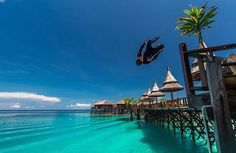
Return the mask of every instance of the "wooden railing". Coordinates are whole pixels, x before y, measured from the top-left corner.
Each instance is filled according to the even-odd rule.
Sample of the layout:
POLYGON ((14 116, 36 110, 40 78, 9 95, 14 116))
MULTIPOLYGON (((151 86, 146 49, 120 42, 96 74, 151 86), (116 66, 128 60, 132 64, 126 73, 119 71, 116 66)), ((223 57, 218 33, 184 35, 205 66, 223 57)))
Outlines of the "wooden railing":
POLYGON ((232 113, 236 112, 236 108, 232 107, 236 104, 236 99, 234 98, 236 94, 236 85, 232 85, 235 80, 235 75, 226 76, 223 72, 223 66, 231 66, 236 65, 236 62, 223 64, 221 58, 216 58, 213 54, 214 52, 219 51, 232 49, 236 49, 236 44, 232 44, 212 47, 193 50, 187 50, 186 44, 182 43, 179 47, 180 47, 180 52, 183 70, 184 74, 186 94, 187 94, 189 105, 191 107, 198 108, 202 108, 204 114, 204 120, 213 120, 214 124, 214 130, 217 147, 218 152, 225 153, 234 153, 236 149, 236 145, 231 121, 233 117, 232 113), (191 70, 189 59, 190 57, 197 58, 198 61, 197 64, 199 68, 199 81, 201 81, 201 86, 194 87, 194 80, 192 75, 191 70), (227 84, 226 77, 230 77, 231 80, 229 84, 231 87, 227 84), (212 111, 203 110, 205 108, 212 108, 212 111), (201 91, 201 94, 197 93, 197 91, 201 91), (208 118, 213 115, 212 119, 208 118))
POLYGON ((143 109, 150 108, 155 108, 153 109, 158 108, 175 108, 188 107, 188 102, 187 98, 180 98, 173 100, 169 100, 162 102, 153 104, 145 105, 142 106, 143 109))
MULTIPOLYGON (((187 50, 187 47, 185 43, 181 43, 179 47, 180 48, 180 52, 182 64, 184 78, 185 82, 185 86, 186 94, 189 100, 189 106, 192 107, 201 107, 204 105, 209 105, 210 103, 209 99, 210 101, 209 89, 208 80, 204 63, 208 62, 212 60, 216 60, 216 58, 217 57, 213 56, 213 53, 232 49, 236 49, 236 44, 231 44, 218 46, 199 49, 191 50, 187 50), (202 84, 197 86, 195 85, 194 84, 194 80, 195 81, 191 72, 191 68, 189 58, 197 58, 197 65, 199 68, 199 73, 198 71, 199 78, 198 82, 199 80, 202 84), (197 92, 201 91, 201 94, 197 93, 197 92)), ((226 67, 236 65, 236 62, 232 62, 230 63, 224 63, 220 65, 226 67)))

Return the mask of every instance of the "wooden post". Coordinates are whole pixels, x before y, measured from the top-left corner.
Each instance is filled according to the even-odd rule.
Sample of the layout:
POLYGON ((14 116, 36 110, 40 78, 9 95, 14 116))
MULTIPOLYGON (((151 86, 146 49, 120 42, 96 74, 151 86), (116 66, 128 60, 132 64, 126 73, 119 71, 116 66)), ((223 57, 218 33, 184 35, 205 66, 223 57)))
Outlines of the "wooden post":
POLYGON ((190 122, 191 136, 192 140, 195 144, 195 132, 194 121, 192 115, 193 111, 190 111, 189 114, 190 118, 190 122))
POLYGON ((191 71, 189 61, 187 54, 187 48, 185 43, 181 43, 179 46, 179 47, 181 58, 182 65, 184 78, 185 82, 185 88, 187 95, 187 96, 194 95, 195 95, 195 91, 190 88, 193 88, 193 84, 191 71))
POLYGON ((174 115, 172 117, 172 124, 174 132, 174 135, 176 133, 175 120, 176 115, 177 117, 177 113, 173 112, 174 115))
POLYGON ((183 112, 179 112, 180 118, 180 128, 181 136, 183 136, 184 132, 183 126, 183 122, 184 118, 183 118, 181 113, 183 112))
POLYGON ((227 93, 225 88, 224 83, 221 67, 221 65, 220 61, 213 61, 207 63, 207 76, 210 93, 212 108, 213 106, 214 120, 214 129, 217 147, 218 152, 221 153, 235 153, 236 144, 235 143, 233 130, 232 126, 230 113, 229 106, 229 102, 227 97, 227 93))
POLYGON ((130 120, 133 121, 133 109, 131 107, 130 114, 130 120))
POLYGON ((171 96, 172 102, 174 100, 173 96, 173 92, 171 90, 171 96))

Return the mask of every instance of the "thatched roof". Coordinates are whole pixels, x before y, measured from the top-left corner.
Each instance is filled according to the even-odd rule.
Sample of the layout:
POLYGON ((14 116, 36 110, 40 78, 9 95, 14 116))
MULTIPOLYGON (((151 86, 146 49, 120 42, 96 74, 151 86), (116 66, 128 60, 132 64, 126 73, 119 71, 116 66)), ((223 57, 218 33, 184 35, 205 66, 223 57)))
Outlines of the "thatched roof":
POLYGON ((159 86, 158 88, 157 84, 155 79, 153 87, 151 92, 154 92, 159 90, 159 86))
POLYGON ((163 85, 161 89, 159 90, 163 92, 177 91, 184 89, 183 88, 183 86, 182 86, 177 83, 170 83, 172 84, 167 84, 163 85))
POLYGON ((121 105, 125 105, 125 101, 123 100, 121 100, 116 103, 114 104, 121 105))
POLYGON ((152 92, 150 96, 149 94, 149 97, 162 97, 166 95, 162 92, 158 91, 156 92, 152 92))
POLYGON ((145 97, 150 95, 151 94, 151 90, 152 89, 148 88, 148 91, 143 94, 142 96, 145 97))
POLYGON ((165 80, 163 83, 163 84, 172 83, 176 83, 177 81, 174 77, 170 71, 169 67, 167 67, 167 72, 165 80))
POLYGON ((145 96, 149 96, 151 94, 151 90, 152 89, 148 88, 147 95, 145 96))
POLYGON ((147 96, 147 92, 144 92, 144 93, 141 98, 143 98, 147 96))
POLYGON ((115 104, 107 100, 102 100, 97 102, 93 105, 113 105, 115 104))
POLYGON ((184 88, 182 86, 178 84, 178 82, 171 73, 170 69, 169 68, 168 66, 167 70, 166 79, 163 83, 163 85, 159 91, 165 92, 169 92, 181 90, 184 88))
POLYGON ((149 94, 149 97, 160 97, 165 96, 164 93, 159 91, 159 86, 158 88, 157 84, 155 80, 154 83, 150 96, 149 94))
POLYGON ((141 102, 148 101, 154 100, 152 99, 154 98, 148 96, 151 95, 151 90, 152 89, 148 88, 148 91, 143 94, 141 98, 140 97, 141 102))
MULTIPOLYGON (((227 62, 236 62, 236 55, 234 54, 230 54, 227 58, 227 62)), ((234 74, 236 74, 236 66, 230 66, 231 70, 233 73, 234 74)))

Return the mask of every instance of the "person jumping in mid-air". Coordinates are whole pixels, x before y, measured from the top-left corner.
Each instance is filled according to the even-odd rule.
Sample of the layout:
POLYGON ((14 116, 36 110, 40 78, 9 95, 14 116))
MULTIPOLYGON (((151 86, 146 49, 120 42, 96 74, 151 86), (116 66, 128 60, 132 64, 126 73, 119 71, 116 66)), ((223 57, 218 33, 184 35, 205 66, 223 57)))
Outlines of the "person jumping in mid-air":
POLYGON ((151 40, 146 41, 146 39, 143 44, 141 46, 138 53, 136 63, 138 65, 144 64, 148 64, 150 63, 157 58, 159 54, 163 51, 164 47, 164 45, 163 44, 159 44, 154 48, 153 49, 152 44, 156 42, 159 38, 160 37, 155 37, 151 40), (146 46, 146 48, 144 53, 142 56, 142 51, 145 46, 146 46))

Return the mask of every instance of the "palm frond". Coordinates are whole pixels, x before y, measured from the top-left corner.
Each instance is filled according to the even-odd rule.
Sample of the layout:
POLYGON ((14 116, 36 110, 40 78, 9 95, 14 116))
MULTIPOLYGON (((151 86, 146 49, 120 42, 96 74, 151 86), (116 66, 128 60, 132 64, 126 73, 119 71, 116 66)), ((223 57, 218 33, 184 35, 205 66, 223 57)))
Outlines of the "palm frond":
POLYGON ((184 17, 179 17, 178 20, 179 21, 175 29, 179 30, 181 31, 180 36, 182 36, 184 35, 188 37, 192 35, 196 35, 197 36, 201 35, 201 30, 203 30, 207 28, 211 28, 210 24, 211 24, 215 21, 211 19, 216 15, 216 13, 217 7, 214 6, 207 9, 207 4, 209 3, 207 3, 205 4, 199 8, 195 5, 190 5, 190 9, 187 9, 183 11, 186 16, 184 17))

